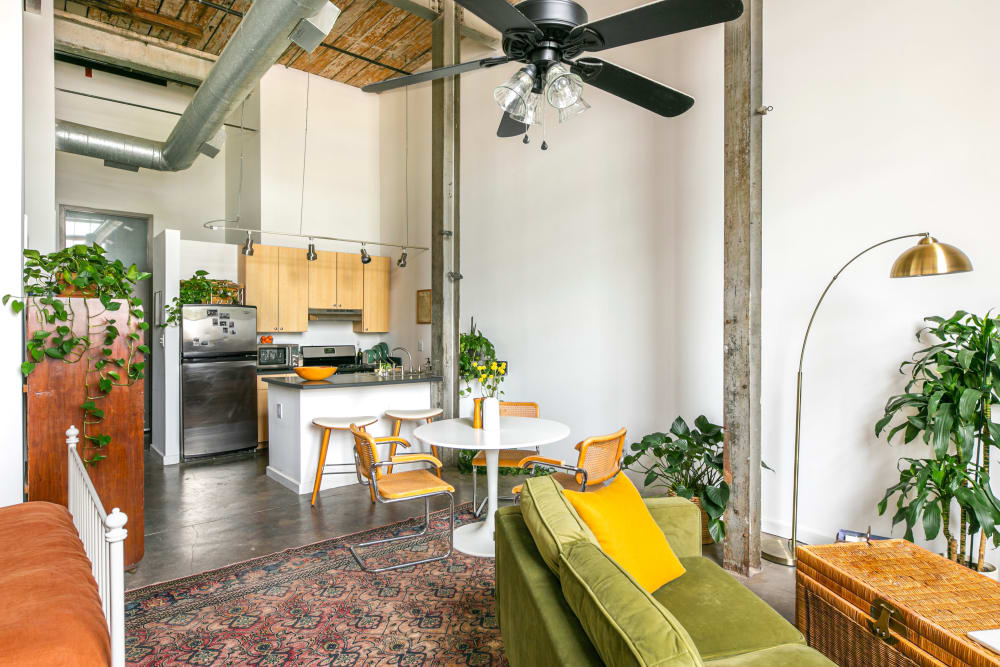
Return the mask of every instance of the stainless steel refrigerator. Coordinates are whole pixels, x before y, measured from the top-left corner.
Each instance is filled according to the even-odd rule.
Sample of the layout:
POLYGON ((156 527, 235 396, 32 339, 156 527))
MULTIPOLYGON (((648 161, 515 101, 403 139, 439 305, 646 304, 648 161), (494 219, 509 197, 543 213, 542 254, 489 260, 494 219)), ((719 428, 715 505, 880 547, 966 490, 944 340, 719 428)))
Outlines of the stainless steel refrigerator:
POLYGON ((183 460, 255 448, 257 444, 256 386, 256 338, 257 320, 255 307, 218 305, 183 305, 182 313, 181 405, 182 409, 182 435, 181 456, 183 460))

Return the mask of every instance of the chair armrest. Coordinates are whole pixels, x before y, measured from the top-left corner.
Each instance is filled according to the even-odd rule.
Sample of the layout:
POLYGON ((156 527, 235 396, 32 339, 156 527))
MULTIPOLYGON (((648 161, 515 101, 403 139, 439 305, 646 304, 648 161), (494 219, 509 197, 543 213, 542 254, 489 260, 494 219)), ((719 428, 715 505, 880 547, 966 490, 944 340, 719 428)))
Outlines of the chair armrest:
POLYGON ((681 497, 653 497, 643 499, 649 512, 665 535, 674 553, 680 558, 698 556, 702 556, 702 522, 701 511, 693 502, 681 497))
POLYGON ((396 436, 385 436, 381 437, 376 437, 372 439, 377 444, 397 443, 408 448, 412 445, 408 441, 400 437, 396 436))
POLYGON ((576 482, 581 485, 581 489, 585 490, 588 476, 587 471, 582 468, 565 464, 563 461, 541 456, 530 456, 521 460, 520 467, 526 470, 530 469, 537 465, 558 469, 575 475, 576 482))
POLYGON ((532 466, 537 463, 545 465, 566 467, 563 461, 546 457, 535 455, 537 456, 529 456, 521 460, 520 465, 523 468, 527 468, 532 466))
POLYGON ((393 456, 386 464, 397 464, 421 462, 430 463, 439 468, 443 466, 442 462, 433 455, 424 453, 418 453, 414 454, 405 454, 393 456))

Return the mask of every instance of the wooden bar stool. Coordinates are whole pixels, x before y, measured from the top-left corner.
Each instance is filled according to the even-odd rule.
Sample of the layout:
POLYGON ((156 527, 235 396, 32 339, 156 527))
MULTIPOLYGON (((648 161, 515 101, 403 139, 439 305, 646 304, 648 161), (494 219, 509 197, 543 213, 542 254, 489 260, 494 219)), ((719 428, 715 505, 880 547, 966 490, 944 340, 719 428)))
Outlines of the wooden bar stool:
MULTIPOLYGON (((363 432, 367 426, 377 422, 377 416, 355 416, 353 417, 335 417, 317 418, 313 420, 313 425, 323 429, 322 439, 313 491, 311 499, 311 506, 315 506, 323 475, 328 474, 350 474, 350 470, 341 470, 325 471, 326 461, 331 431, 350 431, 352 424, 356 425, 363 432)), ((352 469, 357 475, 359 484, 368 484, 367 474, 363 480, 361 468, 355 451, 355 462, 352 469)), ((369 488, 374 503, 374 492, 369 488)), ((352 465, 350 464, 332 464, 336 465, 352 465)), ((395 444, 392 449, 395 451, 395 444)))
MULTIPOLYGON (((400 434, 401 426, 404 421, 422 421, 429 424, 434 418, 443 414, 442 408, 427 408, 425 409, 395 409, 386 411, 385 416, 394 420, 393 433, 393 437, 398 437, 400 434)), ((390 458, 395 455, 397 443, 391 443, 390 458)), ((431 449, 434 457, 440 459, 437 447, 432 445, 431 449)), ((440 478, 441 475, 441 469, 437 467, 437 473, 440 478)), ((389 466, 388 472, 392 473, 392 468, 389 466)))

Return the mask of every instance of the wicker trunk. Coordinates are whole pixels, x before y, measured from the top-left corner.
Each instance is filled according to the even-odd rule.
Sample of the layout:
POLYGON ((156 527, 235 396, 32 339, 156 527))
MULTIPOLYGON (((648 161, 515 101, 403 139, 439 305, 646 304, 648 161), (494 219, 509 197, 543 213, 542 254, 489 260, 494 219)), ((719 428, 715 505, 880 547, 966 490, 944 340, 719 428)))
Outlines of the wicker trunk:
POLYGON ((842 667, 896 666, 1000 667, 1000 656, 967 637, 969 631, 1000 628, 1000 583, 902 539, 797 547, 796 621, 809 644, 842 667))

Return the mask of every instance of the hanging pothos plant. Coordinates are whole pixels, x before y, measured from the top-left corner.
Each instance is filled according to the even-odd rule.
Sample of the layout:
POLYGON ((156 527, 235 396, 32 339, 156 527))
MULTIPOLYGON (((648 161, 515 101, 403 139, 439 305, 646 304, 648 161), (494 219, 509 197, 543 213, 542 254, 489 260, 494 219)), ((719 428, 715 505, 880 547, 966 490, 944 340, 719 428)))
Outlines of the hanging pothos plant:
POLYGON ((119 386, 130 386, 144 377, 145 362, 138 355, 149 355, 150 349, 141 342, 141 331, 149 328, 144 319, 141 299, 133 296, 136 283, 149 278, 151 274, 139 271, 134 264, 127 267, 119 260, 108 259, 103 248, 96 244, 89 246, 80 244, 47 255, 31 249, 24 251, 23 296, 5 295, 2 300, 15 314, 25 311, 27 316, 37 318, 38 328, 26 342, 26 360, 21 365, 21 372, 27 377, 45 357, 66 363, 87 363, 80 407, 83 413, 84 461, 90 465, 107 457, 104 452, 111 441, 110 435, 98 432, 106 415, 99 402, 119 386), (86 334, 76 334, 77 309, 69 297, 79 297, 86 323, 86 334), (109 312, 119 311, 124 303, 127 309, 127 322, 123 329, 119 329, 109 312), (121 357, 115 357, 114 346, 120 336, 125 341, 126 353, 121 357))
POLYGON ((226 280, 208 278, 208 271, 198 269, 190 279, 180 281, 179 296, 173 298, 171 304, 166 307, 167 318, 163 326, 175 325, 180 323, 181 317, 181 306, 187 304, 221 304, 240 305, 240 285, 226 280))

